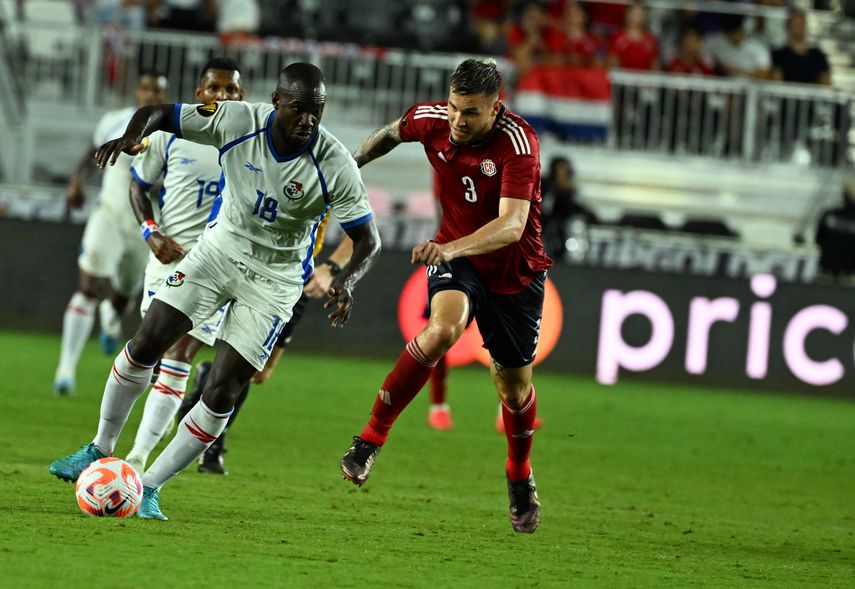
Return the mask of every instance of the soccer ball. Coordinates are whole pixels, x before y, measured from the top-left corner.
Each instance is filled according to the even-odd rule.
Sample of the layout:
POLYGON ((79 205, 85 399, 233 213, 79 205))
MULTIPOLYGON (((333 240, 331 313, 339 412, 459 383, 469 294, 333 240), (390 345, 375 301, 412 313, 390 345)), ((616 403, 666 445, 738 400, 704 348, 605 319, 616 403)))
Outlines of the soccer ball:
POLYGON ((78 505, 84 513, 94 516, 105 517, 127 517, 136 513, 142 500, 143 486, 139 474, 126 462, 118 458, 108 457, 93 462, 80 473, 76 485, 76 494, 78 505))

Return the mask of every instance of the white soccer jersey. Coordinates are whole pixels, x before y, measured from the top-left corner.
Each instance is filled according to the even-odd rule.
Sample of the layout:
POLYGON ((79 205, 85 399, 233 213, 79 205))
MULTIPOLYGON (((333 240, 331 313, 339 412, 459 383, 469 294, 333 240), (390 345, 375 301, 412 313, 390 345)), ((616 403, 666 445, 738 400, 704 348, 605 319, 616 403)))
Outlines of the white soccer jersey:
POLYGON ((221 169, 218 162, 218 153, 216 148, 177 138, 173 133, 155 132, 149 138, 149 144, 145 151, 132 160, 131 173, 138 183, 147 190, 163 175, 165 175, 159 199, 160 214, 157 220, 162 233, 174 239, 187 251, 193 246, 204 229, 209 217, 212 205, 220 190, 221 169))
MULTIPOLYGON (((133 157, 123 153, 118 158, 115 166, 104 166, 101 188, 99 195, 101 206, 107 210, 121 223, 124 230, 136 230, 137 223, 129 204, 129 190, 131 177, 129 171, 133 157)), ((93 143, 96 148, 107 142, 123 135, 130 120, 136 110, 133 106, 123 109, 108 112, 103 115, 96 127, 93 137, 93 143)))
POLYGON ((364 185, 355 162, 348 151, 329 131, 322 127, 300 152, 285 156, 276 152, 271 135, 275 112, 272 105, 231 101, 206 105, 178 104, 173 111, 174 123, 180 137, 218 147, 224 175, 221 207, 217 220, 202 237, 221 251, 265 278, 302 285, 313 272, 312 254, 318 226, 332 208, 344 229, 359 225, 373 218, 364 185))

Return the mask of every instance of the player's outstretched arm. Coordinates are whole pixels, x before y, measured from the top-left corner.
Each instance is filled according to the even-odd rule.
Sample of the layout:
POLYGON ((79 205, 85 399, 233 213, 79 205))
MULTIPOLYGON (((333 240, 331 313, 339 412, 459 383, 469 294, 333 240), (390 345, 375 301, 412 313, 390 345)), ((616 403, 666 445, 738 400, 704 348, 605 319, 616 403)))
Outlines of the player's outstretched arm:
POLYGON ((108 164, 114 166, 121 152, 133 155, 140 153, 144 148, 142 139, 157 130, 173 133, 178 131, 174 125, 172 115, 175 105, 171 104, 145 106, 136 111, 122 137, 109 141, 96 150, 95 158, 98 166, 102 168, 108 164))
POLYGON ((375 131, 358 147, 353 156, 360 168, 371 161, 384 155, 393 149, 402 142, 399 130, 400 118, 393 122, 375 131))
MULTIPOLYGON (((157 259, 164 264, 169 264, 181 258, 185 255, 184 249, 170 237, 161 233, 155 223, 152 229, 143 233, 144 239, 157 259)), ((150 193, 136 181, 131 181, 129 192, 130 205, 137 220, 142 226, 147 223, 152 225, 154 217, 154 212, 150 193)))
POLYGON ((437 265, 458 258, 482 254, 494 251, 520 240, 526 225, 531 204, 529 200, 502 197, 499 204, 499 216, 468 235, 444 244, 438 244, 432 241, 425 241, 415 246, 412 252, 411 263, 423 263, 429 265, 437 265))
POLYGON ((66 197, 66 208, 73 209, 81 208, 85 201, 85 195, 83 189, 83 185, 86 173, 92 168, 92 162, 95 152, 95 148, 89 148, 81 159, 69 179, 66 197))
POLYGON ((348 320, 353 303, 353 292, 356 284, 369 270, 381 248, 379 233, 373 220, 370 220, 357 226, 345 229, 347 234, 353 242, 353 251, 349 262, 333 282, 328 292, 330 298, 325 302, 324 307, 332 310, 328 317, 334 327, 343 327, 348 320))

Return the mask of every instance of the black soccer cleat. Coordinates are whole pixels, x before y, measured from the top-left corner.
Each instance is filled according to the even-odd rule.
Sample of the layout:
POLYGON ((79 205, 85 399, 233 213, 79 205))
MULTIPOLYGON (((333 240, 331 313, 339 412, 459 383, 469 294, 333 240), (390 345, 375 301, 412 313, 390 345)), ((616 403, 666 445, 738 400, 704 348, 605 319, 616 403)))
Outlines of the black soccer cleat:
POLYGON ((357 436, 354 436, 353 443, 343 457, 340 464, 342 473, 344 478, 359 486, 365 483, 369 475, 374 462, 381 449, 381 446, 364 440, 357 436))
POLYGON ((228 473, 224 465, 224 456, 225 450, 220 446, 215 443, 205 451, 198 461, 197 471, 201 473, 227 475, 228 473))
POLYGON ((517 481, 507 480, 510 506, 510 518, 513 529, 519 533, 533 533, 540 522, 540 507, 534 478, 531 474, 528 479, 517 481))

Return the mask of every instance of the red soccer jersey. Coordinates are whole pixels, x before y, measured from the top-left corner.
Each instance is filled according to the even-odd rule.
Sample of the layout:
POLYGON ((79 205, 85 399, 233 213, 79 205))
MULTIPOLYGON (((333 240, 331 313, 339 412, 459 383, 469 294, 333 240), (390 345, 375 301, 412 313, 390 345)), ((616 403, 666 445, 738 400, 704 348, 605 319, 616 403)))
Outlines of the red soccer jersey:
POLYGON ((714 74, 713 68, 700 59, 691 64, 685 62, 680 56, 673 58, 667 68, 669 72, 684 74, 697 74, 709 76, 714 74))
POLYGON ((635 38, 625 31, 621 31, 611 38, 608 50, 617 57, 618 67, 633 70, 651 70, 658 55, 658 43, 656 37, 650 33, 644 33, 641 37, 635 38))
POLYGON ((446 243, 468 235, 499 216, 499 199, 505 197, 531 200, 527 224, 520 240, 495 251, 469 257, 488 289, 498 294, 512 294, 525 289, 534 277, 553 265, 544 249, 541 238, 541 212, 539 144, 535 133, 524 119, 503 107, 489 136, 477 145, 457 145, 451 141, 446 103, 424 103, 413 106, 402 118, 399 129, 402 141, 418 141, 423 144, 426 154, 438 177, 438 196, 442 210, 441 226, 434 240, 438 243, 446 243))

